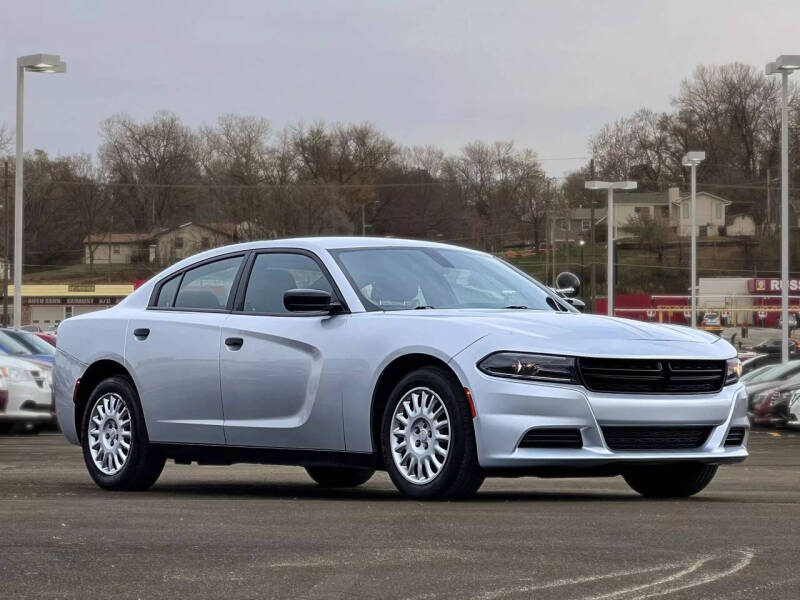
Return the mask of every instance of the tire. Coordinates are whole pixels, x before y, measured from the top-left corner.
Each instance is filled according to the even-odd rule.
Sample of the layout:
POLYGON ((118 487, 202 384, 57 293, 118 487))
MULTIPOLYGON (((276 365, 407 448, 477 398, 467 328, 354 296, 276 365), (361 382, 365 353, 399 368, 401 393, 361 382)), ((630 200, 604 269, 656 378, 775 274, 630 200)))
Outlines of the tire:
POLYGON ((149 442, 143 415, 136 390, 127 377, 115 376, 104 380, 93 390, 82 419, 81 438, 84 460, 90 475, 97 485, 108 490, 146 490, 154 484, 163 470, 165 459, 149 442), (128 443, 127 455, 123 446, 128 443))
POLYGON ((633 468, 622 475, 627 483, 634 490, 645 497, 662 498, 674 498, 689 497, 702 491, 713 479, 717 471, 717 465, 709 465, 698 463, 684 463, 680 464, 633 468))
POLYGON ((485 475, 478 462, 471 414, 462 388, 451 373, 436 367, 424 367, 410 373, 396 385, 386 405, 381 425, 381 441, 383 461, 395 486, 405 495, 420 499, 463 499, 473 497, 483 482, 485 475), (398 414, 407 420, 407 425, 403 426, 398 414))
POLYGON ((374 474, 374 469, 369 469, 346 467, 305 467, 306 471, 311 478, 319 485, 326 488, 350 488, 359 486, 367 482, 374 474))

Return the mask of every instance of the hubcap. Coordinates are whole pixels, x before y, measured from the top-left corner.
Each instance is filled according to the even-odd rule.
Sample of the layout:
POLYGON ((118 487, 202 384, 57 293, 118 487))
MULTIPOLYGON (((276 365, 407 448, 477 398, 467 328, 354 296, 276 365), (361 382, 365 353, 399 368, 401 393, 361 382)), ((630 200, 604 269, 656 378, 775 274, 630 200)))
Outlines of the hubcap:
POLYGON ((449 415, 443 402, 436 392, 426 387, 419 387, 411 390, 402 397, 395 408, 391 426, 391 451, 395 466, 406 480, 419 485, 430 483, 441 473, 447 459, 451 441, 451 433, 449 415))
POLYGON ((115 393, 109 393, 100 397, 94 405, 90 418, 88 436, 90 454, 96 467, 106 475, 113 475, 119 472, 124 466, 129 455, 132 435, 132 430, 130 414, 126 403, 121 396, 115 393))

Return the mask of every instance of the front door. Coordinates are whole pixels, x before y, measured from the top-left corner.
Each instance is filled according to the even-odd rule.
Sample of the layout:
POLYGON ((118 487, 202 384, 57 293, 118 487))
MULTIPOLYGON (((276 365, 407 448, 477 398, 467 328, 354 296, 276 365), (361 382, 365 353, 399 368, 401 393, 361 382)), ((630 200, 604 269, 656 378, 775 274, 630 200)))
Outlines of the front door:
POLYGON ((321 289, 337 295, 327 273, 318 259, 309 253, 297 251, 266 251, 256 255, 240 305, 224 322, 220 345, 220 374, 227 444, 279 448, 344 450, 342 416, 341 373, 331 367, 337 343, 346 332, 349 316, 294 313, 287 311, 283 303, 283 294, 290 289, 321 289))
POLYGON ((132 368, 147 426, 150 440, 156 442, 224 444, 223 416, 220 392, 219 357, 221 326, 228 315, 231 291, 245 256, 237 254, 187 269, 160 283, 151 305, 143 316, 129 320, 124 357, 132 368))

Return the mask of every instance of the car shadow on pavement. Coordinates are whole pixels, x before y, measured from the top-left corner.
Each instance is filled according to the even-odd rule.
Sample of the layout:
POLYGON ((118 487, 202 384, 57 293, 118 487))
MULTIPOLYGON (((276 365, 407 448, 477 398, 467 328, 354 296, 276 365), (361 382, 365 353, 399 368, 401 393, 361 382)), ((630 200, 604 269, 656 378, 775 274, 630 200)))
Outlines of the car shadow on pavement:
MULTIPOLYGON (((368 486, 352 489, 338 488, 322 488, 313 484, 279 483, 213 482, 170 482, 156 485, 145 494, 162 495, 206 497, 244 497, 269 499, 316 500, 367 501, 415 501, 391 489, 378 489, 368 486)), ((510 502, 545 502, 562 501, 585 502, 674 502, 676 499, 648 499, 631 492, 608 492, 550 491, 534 489, 530 490, 493 490, 479 491, 476 496, 462 502, 477 503, 510 502)), ((729 499, 701 495, 682 501, 699 502, 729 502, 729 499)))

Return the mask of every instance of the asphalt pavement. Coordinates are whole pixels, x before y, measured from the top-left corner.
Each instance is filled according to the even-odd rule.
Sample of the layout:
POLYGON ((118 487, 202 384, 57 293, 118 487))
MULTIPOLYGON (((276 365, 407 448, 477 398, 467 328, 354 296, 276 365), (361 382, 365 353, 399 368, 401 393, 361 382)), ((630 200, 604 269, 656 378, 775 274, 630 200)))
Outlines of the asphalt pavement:
POLYGON ((230 467, 168 466, 158 483, 147 493, 111 493, 97 489, 86 474, 80 451, 55 434, 0 437, 0 599, 47 598, 247 598, 538 599, 631 600, 657 597, 672 599, 798 599, 800 593, 800 433, 757 431, 752 435, 750 460, 741 465, 723 467, 706 491, 689 500, 646 500, 633 493, 621 479, 490 479, 472 502, 424 503, 401 498, 383 472, 356 490, 322 490, 298 468, 244 465, 230 467))

